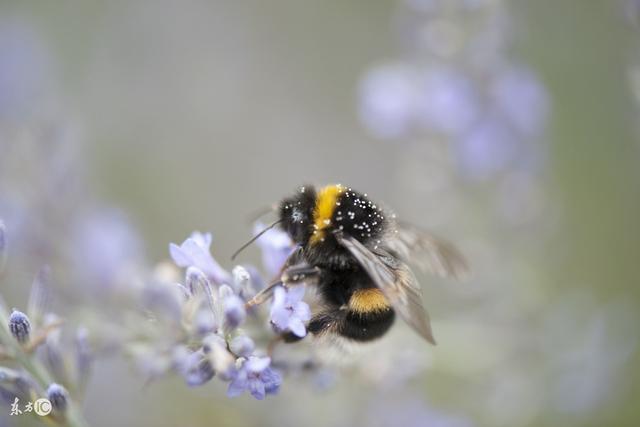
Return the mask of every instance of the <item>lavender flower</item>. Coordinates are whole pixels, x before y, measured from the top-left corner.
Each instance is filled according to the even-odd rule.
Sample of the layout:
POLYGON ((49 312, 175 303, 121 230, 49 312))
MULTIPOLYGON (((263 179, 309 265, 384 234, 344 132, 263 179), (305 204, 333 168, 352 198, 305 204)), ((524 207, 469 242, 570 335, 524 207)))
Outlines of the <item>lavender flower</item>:
POLYGON ((214 369, 220 379, 228 381, 236 377, 237 370, 235 365, 236 359, 227 349, 227 342, 220 335, 210 334, 202 340, 203 350, 205 354, 209 355, 211 361, 214 369))
POLYGON ((516 157, 520 142, 502 120, 496 117, 487 117, 468 131, 453 147, 456 159, 460 168, 464 175, 474 180, 485 180, 505 170, 516 157))
POLYGON ((391 64, 375 68, 368 73, 363 80, 360 90, 360 116, 365 125, 375 136, 385 139, 399 138, 405 135, 411 130, 417 99, 415 85, 416 76, 414 70, 402 64, 391 64))
POLYGON ((241 266, 237 266, 232 269, 233 283, 234 291, 241 297, 246 300, 250 299, 255 294, 255 290, 251 274, 245 267, 241 266))
POLYGON ((640 25, 640 0, 622 0, 622 4, 626 18, 634 25, 640 25))
POLYGON ((253 353, 255 346, 253 340, 249 337, 245 335, 239 335, 232 339, 229 346, 231 351, 235 354, 242 357, 249 357, 253 353))
POLYGON ((23 399, 28 399, 34 391, 35 385, 33 380, 26 372, 15 370, 0 366, 0 387, 12 401, 16 397, 23 399))
POLYGON ((145 285, 142 294, 142 303, 145 308, 160 316, 160 317, 177 324, 182 321, 182 305, 185 298, 179 287, 174 285, 161 282, 153 282, 145 285))
MULTIPOLYGON (((281 230, 274 228, 265 233, 261 238, 256 241, 257 245, 261 248, 263 263, 269 277, 274 277, 279 273, 286 260, 291 254, 295 247, 288 234, 281 230)), ((266 227, 261 223, 254 224, 254 235, 266 227)))
POLYGON ((83 387, 88 380, 91 363, 93 357, 91 347, 89 341, 89 331, 83 327, 77 328, 75 339, 75 345, 76 349, 75 356, 77 378, 77 382, 83 387))
POLYGON ((188 267, 193 266, 198 268, 217 284, 228 283, 230 278, 229 273, 222 268, 215 260, 210 253, 210 246, 212 241, 212 237, 211 233, 202 234, 196 231, 179 246, 173 243, 169 245, 170 254, 174 262, 181 267, 188 267))
POLYGON ((3 95, 0 101, 0 118, 14 118, 28 115, 34 108, 34 102, 40 100, 50 83, 48 77, 51 68, 50 59, 42 41, 32 27, 19 20, 6 20, 8 14, 3 17, 0 27, 0 91, 3 95))
POLYGON ((241 366, 235 377, 229 385, 227 392, 228 397, 236 397, 248 390, 255 399, 262 400, 269 394, 276 394, 281 384, 281 375, 269 367, 272 360, 268 357, 260 357, 252 356, 247 359, 240 359, 241 366))
POLYGON ((214 313, 208 308, 200 308, 196 313, 193 321, 194 331, 196 335, 202 337, 207 335, 207 334, 216 332, 218 325, 214 313))
POLYGON ((306 334, 305 322, 309 320, 311 316, 309 306, 302 299, 304 295, 305 289, 303 285, 287 288, 281 287, 277 287, 274 292, 274 297, 270 312, 271 322, 278 331, 287 331, 289 330, 299 337, 304 337, 306 334))
POLYGON ((245 303, 240 297, 233 293, 233 290, 227 285, 222 285, 219 292, 222 299, 224 317, 225 321, 225 326, 228 328, 235 328, 244 322, 246 315, 245 303))
POLYGON ((472 81, 460 71, 453 68, 439 67, 427 73, 421 88, 422 95, 419 100, 417 107, 418 120, 425 129, 430 130, 449 136, 461 135, 476 119, 480 108, 478 95, 472 81))
POLYGON ((47 397, 50 401, 52 405, 53 409, 59 412, 64 412, 68 405, 68 393, 66 389, 61 385, 56 383, 51 383, 47 390, 47 397))
POLYGON ((541 151, 540 144, 535 144, 544 132, 549 109, 548 94, 536 75, 530 69, 508 59, 505 50, 508 33, 503 6, 494 3, 471 1, 460 1, 444 7, 445 2, 412 0, 406 3, 401 15, 401 34, 407 37, 407 51, 414 57, 372 67, 362 81, 360 95, 360 114, 362 122, 373 135, 387 139, 419 137, 427 142, 446 140, 452 144, 451 152, 462 175, 473 180, 485 180, 505 172, 524 170, 530 172, 530 164, 522 159, 541 151))
MULTIPOLYGON (((44 344, 39 347, 38 350, 45 364, 51 373, 53 378, 61 382, 66 383, 67 379, 66 367, 61 344, 61 330, 58 328, 50 332, 45 339, 44 344)), ((60 320, 55 314, 49 314, 45 320, 45 327, 59 322, 60 320)))
POLYGON ((185 276, 185 284, 191 296, 202 295, 209 305, 212 312, 215 312, 215 299, 211 285, 204 273, 196 267, 188 267, 185 276))
POLYGON ((31 328, 31 324, 27 315, 20 311, 14 309, 11 314, 9 320, 9 328, 12 334, 18 342, 25 343, 29 340, 31 328))
POLYGON ((184 364, 182 373, 186 383, 188 386, 193 387, 202 385, 211 380, 215 374, 213 367, 209 359, 205 356, 204 351, 200 350, 190 354, 186 359, 184 364))
MULTIPOLYGON (((91 212, 74 225, 72 256, 76 270, 84 282, 92 286, 92 290, 101 292, 114 289, 124 280, 123 276, 129 273, 142 259, 142 245, 140 238, 125 214, 117 210, 108 209, 91 212)), ((130 286, 129 281, 126 286, 130 286)))
POLYGON ((490 89, 493 101, 512 127, 524 137, 535 137, 543 129, 548 114, 549 104, 546 91, 534 73, 525 67, 514 65, 500 73, 494 80, 490 89))

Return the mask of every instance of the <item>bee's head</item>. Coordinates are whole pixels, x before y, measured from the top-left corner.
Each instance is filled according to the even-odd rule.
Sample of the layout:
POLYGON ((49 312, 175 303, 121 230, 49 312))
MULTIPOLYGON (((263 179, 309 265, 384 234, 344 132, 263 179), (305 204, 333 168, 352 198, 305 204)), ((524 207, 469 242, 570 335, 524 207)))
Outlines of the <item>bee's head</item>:
POLYGON ((313 214, 316 198, 316 193, 313 186, 303 186, 293 195, 281 201, 279 208, 279 218, 281 222, 281 226, 289 235, 295 243, 302 245, 307 244, 313 229, 313 214))

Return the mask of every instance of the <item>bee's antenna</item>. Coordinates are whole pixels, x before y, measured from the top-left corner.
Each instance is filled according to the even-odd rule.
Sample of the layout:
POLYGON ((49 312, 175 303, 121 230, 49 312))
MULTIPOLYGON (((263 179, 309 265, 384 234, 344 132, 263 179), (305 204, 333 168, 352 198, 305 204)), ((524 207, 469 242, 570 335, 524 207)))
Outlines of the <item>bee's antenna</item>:
POLYGON ((265 228, 256 235, 246 243, 239 248, 231 257, 232 262, 238 254, 255 241, 265 233, 283 221, 281 218, 265 228))

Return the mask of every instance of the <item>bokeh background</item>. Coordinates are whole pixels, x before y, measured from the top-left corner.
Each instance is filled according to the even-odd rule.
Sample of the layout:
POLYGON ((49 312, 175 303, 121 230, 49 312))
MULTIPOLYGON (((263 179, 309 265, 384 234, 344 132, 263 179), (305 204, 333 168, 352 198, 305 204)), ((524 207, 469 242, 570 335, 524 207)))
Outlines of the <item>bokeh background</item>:
MULTIPOLYGON (((439 346, 424 345, 403 326, 398 326, 379 350, 365 357, 359 372, 335 372, 318 387, 318 378, 286 378, 279 395, 260 402, 247 397, 228 399, 220 382, 192 390, 173 376, 147 385, 128 359, 111 353, 97 359, 81 406, 90 425, 343 426, 633 426, 639 424, 638 301, 640 114, 640 5, 637 1, 541 0, 534 2, 489 0, 321 1, 158 1, 69 2, 7 1, 0 3, 0 216, 8 227, 11 249, 0 289, 9 306, 25 305, 32 277, 43 262, 51 265, 57 284, 56 303, 64 313, 95 311, 105 290, 93 292, 86 287, 109 287, 110 276, 124 264, 150 267, 168 257, 168 242, 180 242, 195 229, 214 233, 213 255, 230 270, 229 255, 252 234, 246 217, 304 184, 345 183, 393 207, 399 216, 454 241, 468 257, 475 274, 465 283, 420 276, 439 346)), ((39 425, 37 418, 9 417, 6 407, 0 417, 6 425, 39 425)), ((252 247, 242 260, 260 265, 260 251, 252 247)))

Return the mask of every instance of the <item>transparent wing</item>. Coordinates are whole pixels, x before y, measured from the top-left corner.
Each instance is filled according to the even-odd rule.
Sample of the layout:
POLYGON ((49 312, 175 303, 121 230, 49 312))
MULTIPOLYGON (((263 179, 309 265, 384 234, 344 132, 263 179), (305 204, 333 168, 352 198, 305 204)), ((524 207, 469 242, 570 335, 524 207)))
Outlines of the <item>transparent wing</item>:
POLYGON ((430 343, 435 344, 435 340, 433 336, 428 315, 422 303, 421 289, 409 267, 387 252, 382 250, 374 253, 364 246, 358 240, 343 234, 337 234, 336 237, 340 244, 348 250, 358 261, 374 282, 382 291, 400 317, 420 335, 430 343))
POLYGON ((405 223, 398 223, 396 232, 385 241, 385 246, 405 260, 413 262, 423 270, 444 277, 452 277, 458 279, 469 277, 470 270, 464 256, 450 243, 440 239, 427 232, 416 227, 405 223))

